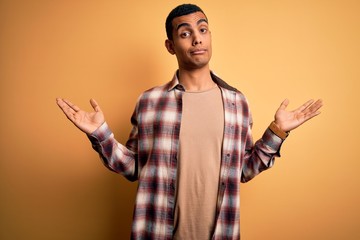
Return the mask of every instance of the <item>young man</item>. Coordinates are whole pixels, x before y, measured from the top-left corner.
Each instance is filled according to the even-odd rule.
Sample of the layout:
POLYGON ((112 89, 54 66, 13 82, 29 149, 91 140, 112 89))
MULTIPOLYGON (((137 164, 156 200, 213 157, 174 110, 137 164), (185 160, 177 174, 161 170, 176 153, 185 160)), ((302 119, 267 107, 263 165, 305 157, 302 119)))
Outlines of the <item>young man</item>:
POLYGON ((88 113, 64 99, 57 99, 57 103, 64 113, 77 127, 88 135, 93 147, 100 155, 105 165, 112 170, 121 174, 131 181, 139 180, 131 239, 240 239, 239 218, 239 194, 240 182, 246 182, 273 165, 275 157, 279 156, 280 147, 290 131, 318 114, 323 102, 310 100, 294 111, 287 111, 288 100, 284 101, 276 112, 274 121, 254 145, 251 133, 252 120, 247 102, 243 94, 226 83, 209 70, 209 62, 212 54, 211 41, 211 33, 209 29, 208 20, 203 11, 195 5, 183 4, 171 11, 166 21, 167 38, 165 45, 169 53, 176 56, 179 68, 171 81, 164 85, 144 92, 138 100, 132 119, 133 129, 125 146, 117 142, 107 124, 99 106, 93 98, 90 102, 95 112, 88 113))

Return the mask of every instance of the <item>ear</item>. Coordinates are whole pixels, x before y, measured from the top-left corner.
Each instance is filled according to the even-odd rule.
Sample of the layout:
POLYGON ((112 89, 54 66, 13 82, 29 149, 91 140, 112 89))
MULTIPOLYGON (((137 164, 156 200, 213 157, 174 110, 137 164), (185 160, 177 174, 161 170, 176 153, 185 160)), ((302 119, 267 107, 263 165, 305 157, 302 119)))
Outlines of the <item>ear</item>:
POLYGON ((165 41, 165 46, 170 54, 174 55, 175 54, 174 45, 173 41, 168 39, 165 41))

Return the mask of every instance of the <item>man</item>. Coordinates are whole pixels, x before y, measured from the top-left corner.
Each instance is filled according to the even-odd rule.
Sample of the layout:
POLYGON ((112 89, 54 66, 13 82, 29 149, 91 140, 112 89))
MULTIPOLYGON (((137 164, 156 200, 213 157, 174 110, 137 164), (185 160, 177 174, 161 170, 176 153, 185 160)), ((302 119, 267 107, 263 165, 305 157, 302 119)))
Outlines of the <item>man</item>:
POLYGON ((197 5, 183 4, 171 11, 166 21, 167 38, 165 45, 169 53, 176 56, 179 68, 171 81, 164 85, 148 90, 140 96, 131 120, 133 128, 125 146, 117 142, 107 124, 100 108, 94 99, 90 101, 95 112, 85 112, 67 100, 57 98, 57 103, 64 113, 77 127, 88 135, 93 147, 100 155, 105 165, 112 170, 121 174, 131 181, 139 180, 131 239, 240 239, 239 218, 239 194, 240 182, 246 182, 273 165, 275 157, 279 156, 280 147, 290 131, 317 115, 322 104, 321 99, 315 102, 310 100, 294 111, 287 111, 288 100, 284 101, 276 112, 274 120, 261 138, 254 145, 251 134, 252 120, 247 102, 243 94, 223 81, 210 70, 209 63, 212 53, 210 32, 207 17, 197 5))

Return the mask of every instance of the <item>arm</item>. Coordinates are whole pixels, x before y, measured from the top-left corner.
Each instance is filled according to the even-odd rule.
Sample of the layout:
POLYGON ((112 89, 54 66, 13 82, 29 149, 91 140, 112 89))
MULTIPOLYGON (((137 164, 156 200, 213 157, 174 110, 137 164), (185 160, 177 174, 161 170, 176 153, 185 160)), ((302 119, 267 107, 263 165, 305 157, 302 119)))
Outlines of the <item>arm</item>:
POLYGON ((282 144, 284 140, 279 137, 269 128, 267 128, 262 137, 254 144, 252 136, 251 126, 250 125, 246 135, 245 152, 242 163, 242 169, 241 182, 247 182, 249 181, 263 171, 273 166, 275 157, 280 157, 280 149, 282 144))
POLYGON ((321 100, 314 101, 310 100, 305 103, 295 110, 291 111, 286 111, 289 101, 285 99, 275 113, 275 119, 263 135, 261 139, 254 144, 253 143, 250 124, 246 139, 245 150, 245 154, 243 164, 241 182, 247 182, 261 172, 273 166, 275 157, 280 157, 280 147, 290 131, 293 130, 312 118, 320 114, 319 110, 323 104, 321 100))
POLYGON ((93 149, 98 152, 106 167, 113 171, 120 173, 130 180, 136 180, 137 174, 135 170, 136 160, 135 162, 136 157, 137 141, 136 142, 137 134, 136 121, 132 119, 134 127, 127 145, 126 147, 117 142, 112 132, 105 121, 104 115, 96 101, 91 98, 90 103, 95 111, 91 112, 86 112, 82 110, 77 106, 65 99, 57 98, 57 104, 69 120, 80 130, 87 134, 92 144, 93 149))
POLYGON ((134 126, 129 139, 126 146, 119 143, 114 137, 114 135, 106 123, 103 124, 91 134, 88 137, 92 144, 92 148, 99 153, 101 159, 104 165, 109 169, 122 175, 131 181, 135 181, 138 177, 137 164, 137 128, 138 127, 134 126))

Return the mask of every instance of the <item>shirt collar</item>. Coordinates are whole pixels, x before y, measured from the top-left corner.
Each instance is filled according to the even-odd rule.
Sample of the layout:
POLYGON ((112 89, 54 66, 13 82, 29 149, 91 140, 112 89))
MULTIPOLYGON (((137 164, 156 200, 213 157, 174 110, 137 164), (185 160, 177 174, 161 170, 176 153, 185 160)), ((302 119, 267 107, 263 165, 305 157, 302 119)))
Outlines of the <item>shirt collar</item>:
MULTIPOLYGON (((169 83, 167 87, 167 90, 170 91, 177 89, 181 91, 185 91, 185 89, 180 83, 178 77, 178 70, 177 70, 174 75, 172 79, 169 83)), ((229 85, 219 77, 212 71, 210 71, 211 76, 213 81, 219 86, 232 91, 238 91, 237 89, 229 85)))
POLYGON ((171 90, 177 89, 183 91, 185 91, 185 89, 180 83, 178 77, 178 70, 177 70, 174 75, 172 79, 169 83, 167 88, 168 90, 169 91, 173 91, 171 90))

